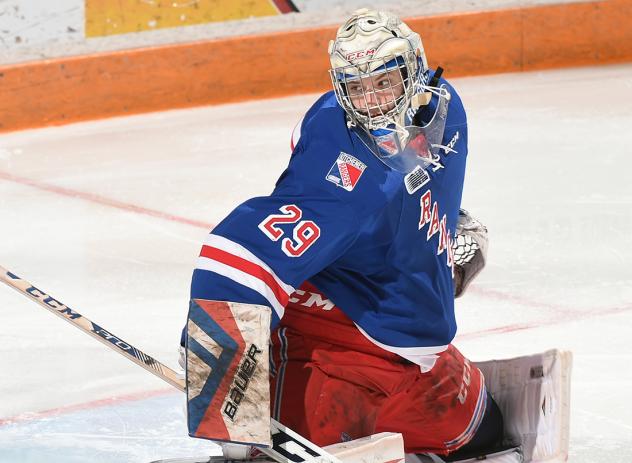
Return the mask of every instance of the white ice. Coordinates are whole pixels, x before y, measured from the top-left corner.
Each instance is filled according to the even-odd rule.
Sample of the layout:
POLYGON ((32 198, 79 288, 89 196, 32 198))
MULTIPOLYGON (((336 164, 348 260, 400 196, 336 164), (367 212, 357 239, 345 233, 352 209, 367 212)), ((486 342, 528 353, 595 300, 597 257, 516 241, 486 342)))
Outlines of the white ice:
MULTIPOLYGON (((489 227, 491 240, 487 269, 458 303, 459 335, 455 343, 473 360, 508 357, 557 347, 574 351, 570 462, 576 463, 632 462, 632 348, 632 65, 613 66, 454 79, 469 113, 470 154, 463 204, 489 227)), ((209 228, 245 198, 269 193, 289 156, 289 133, 317 95, 141 115, 0 135, 0 264, 135 346, 175 368, 180 331, 186 316, 190 276, 201 242, 209 228)), ((182 415, 182 394, 4 285, 0 285, 0 462, 149 462, 153 459, 218 453, 214 444, 187 438, 182 415)))

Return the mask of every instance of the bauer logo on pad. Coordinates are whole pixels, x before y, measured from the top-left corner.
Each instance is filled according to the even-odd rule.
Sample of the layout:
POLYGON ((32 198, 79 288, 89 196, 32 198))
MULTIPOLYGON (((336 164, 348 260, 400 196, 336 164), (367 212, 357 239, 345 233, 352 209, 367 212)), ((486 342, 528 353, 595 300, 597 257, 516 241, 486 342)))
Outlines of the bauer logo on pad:
POLYGON ((354 189, 366 167, 366 165, 354 157, 341 151, 335 163, 333 164, 326 177, 327 180, 348 191, 352 191, 354 189))

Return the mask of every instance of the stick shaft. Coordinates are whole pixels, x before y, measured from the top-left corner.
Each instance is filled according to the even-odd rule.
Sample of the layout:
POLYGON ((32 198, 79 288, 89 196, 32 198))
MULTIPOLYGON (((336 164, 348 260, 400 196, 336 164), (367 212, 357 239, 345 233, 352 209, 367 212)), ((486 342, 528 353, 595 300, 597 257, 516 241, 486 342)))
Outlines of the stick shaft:
POLYGON ((185 381, 172 369, 128 343, 119 338, 51 296, 4 268, 0 265, 0 279, 6 284, 40 305, 49 311, 62 318, 81 330, 143 368, 180 390, 185 391, 185 381))

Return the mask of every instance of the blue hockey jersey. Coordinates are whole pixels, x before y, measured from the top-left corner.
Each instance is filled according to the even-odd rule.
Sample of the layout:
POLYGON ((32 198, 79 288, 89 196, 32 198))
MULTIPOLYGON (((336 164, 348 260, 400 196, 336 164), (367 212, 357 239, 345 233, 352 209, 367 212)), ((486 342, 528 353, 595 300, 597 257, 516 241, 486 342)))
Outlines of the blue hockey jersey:
POLYGON ((453 260, 452 245, 461 199, 467 152, 467 125, 465 112, 457 94, 447 82, 442 80, 452 94, 438 163, 410 174, 417 176, 414 182, 403 173, 390 169, 369 150, 354 130, 347 127, 345 114, 332 92, 324 94, 305 115, 288 165, 269 196, 253 198, 238 206, 207 236, 192 278, 191 297, 267 305, 273 309, 273 325, 278 324, 291 295, 303 282, 309 281, 348 316, 368 339, 384 349, 420 364, 423 357, 445 350, 456 332, 452 276, 453 260))

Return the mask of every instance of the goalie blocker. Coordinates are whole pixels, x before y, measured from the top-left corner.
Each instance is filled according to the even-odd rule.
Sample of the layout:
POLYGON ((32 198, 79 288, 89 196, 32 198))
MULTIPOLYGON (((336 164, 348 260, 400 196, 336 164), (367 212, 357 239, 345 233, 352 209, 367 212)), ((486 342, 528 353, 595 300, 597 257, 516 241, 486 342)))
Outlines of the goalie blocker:
POLYGON ((269 368, 269 348, 271 309, 265 306, 229 302, 194 299, 190 304, 187 326, 186 349, 186 360, 187 425, 191 437, 208 439, 219 442, 257 447, 275 461, 283 463, 298 463, 311 461, 341 463, 339 459, 270 417, 269 368))
POLYGON ((270 404, 268 369, 268 350, 271 312, 269 308, 264 306, 201 300, 191 300, 187 325, 186 363, 187 407, 187 420, 189 435, 193 437, 265 447, 271 447, 270 404))

